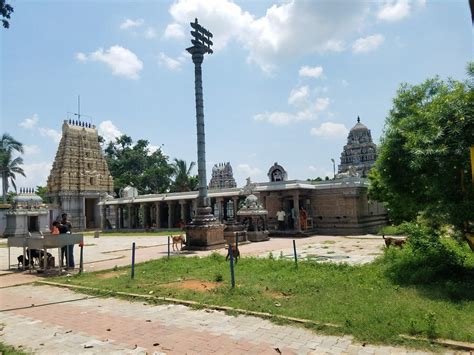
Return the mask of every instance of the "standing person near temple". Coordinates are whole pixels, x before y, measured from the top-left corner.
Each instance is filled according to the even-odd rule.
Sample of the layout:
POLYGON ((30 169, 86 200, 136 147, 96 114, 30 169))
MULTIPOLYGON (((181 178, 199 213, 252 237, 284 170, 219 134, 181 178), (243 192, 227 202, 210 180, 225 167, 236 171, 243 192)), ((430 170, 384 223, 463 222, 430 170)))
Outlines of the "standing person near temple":
POLYGON ((276 214, 277 219, 278 223, 278 227, 280 231, 284 230, 285 219, 286 213, 282 210, 284 209, 280 209, 276 214))
MULTIPOLYGON (((62 247, 62 259, 63 261, 65 256, 66 258, 67 266, 73 268, 75 267, 73 250, 74 244, 71 245, 69 245, 62 247)), ((72 225, 71 224, 67 219, 67 215, 68 214, 64 213, 61 215, 61 219, 59 228, 60 234, 71 234, 72 225)))

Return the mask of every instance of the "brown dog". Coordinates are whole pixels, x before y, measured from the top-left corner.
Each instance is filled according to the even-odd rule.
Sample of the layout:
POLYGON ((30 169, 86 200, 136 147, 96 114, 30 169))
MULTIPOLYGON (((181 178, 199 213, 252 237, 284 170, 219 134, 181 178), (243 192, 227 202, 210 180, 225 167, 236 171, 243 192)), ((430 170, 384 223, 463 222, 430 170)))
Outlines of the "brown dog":
MULTIPOLYGON (((236 244, 231 244, 233 260, 234 258, 235 262, 236 263, 237 263, 239 258, 240 258, 240 252, 236 244)), ((230 249, 228 245, 228 252, 226 258, 226 262, 230 257, 230 249)))
POLYGON ((383 235, 383 237, 385 244, 387 248, 391 246, 391 245, 402 248, 406 241, 405 239, 400 239, 389 237, 385 237, 385 235, 383 235))
POLYGON ((183 244, 186 244, 184 235, 176 235, 172 236, 172 245, 173 251, 177 251, 178 252, 182 250, 183 244), (178 249, 178 245, 179 243, 179 247, 178 249))

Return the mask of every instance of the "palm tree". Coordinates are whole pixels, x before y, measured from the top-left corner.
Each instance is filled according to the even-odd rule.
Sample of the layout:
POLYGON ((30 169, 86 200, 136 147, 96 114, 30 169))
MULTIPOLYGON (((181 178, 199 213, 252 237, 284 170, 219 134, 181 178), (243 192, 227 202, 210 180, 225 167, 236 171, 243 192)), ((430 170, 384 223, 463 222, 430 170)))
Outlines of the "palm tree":
POLYGON ((190 174, 195 165, 195 162, 191 162, 188 168, 186 161, 179 159, 175 158, 172 165, 174 180, 172 187, 172 191, 177 192, 186 191, 190 191, 195 189, 197 184, 196 183, 197 179, 190 174))
POLYGON ((9 184, 9 179, 16 192, 16 186, 15 182, 16 174, 21 174, 19 175, 25 176, 23 169, 19 166, 23 164, 23 159, 20 157, 13 158, 13 152, 24 153, 23 144, 16 140, 10 135, 8 133, 4 133, 0 140, 0 170, 2 178, 3 196, 3 203, 6 203, 9 184))

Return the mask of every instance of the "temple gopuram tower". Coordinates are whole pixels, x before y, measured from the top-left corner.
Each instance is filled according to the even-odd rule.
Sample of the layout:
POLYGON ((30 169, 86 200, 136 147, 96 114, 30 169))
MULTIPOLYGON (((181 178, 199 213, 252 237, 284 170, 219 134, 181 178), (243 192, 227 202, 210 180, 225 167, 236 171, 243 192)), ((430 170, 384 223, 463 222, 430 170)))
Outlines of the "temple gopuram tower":
POLYGON ((65 120, 62 127, 62 136, 50 174, 47 181, 48 198, 59 207, 60 213, 67 213, 74 231, 101 227, 101 217, 99 205, 100 199, 113 192, 113 180, 98 141, 98 132, 94 125, 78 121, 65 120))
POLYGON ((225 163, 215 164, 212 170, 212 177, 208 187, 210 189, 233 188, 237 186, 235 180, 233 176, 233 171, 230 162, 225 163))
POLYGON ((357 124, 350 130, 347 141, 347 145, 345 145, 341 154, 341 163, 338 167, 338 173, 343 173, 350 172, 355 170, 356 174, 360 177, 367 177, 369 171, 376 161, 376 144, 373 143, 370 130, 365 125, 359 122, 361 118, 357 117, 357 124))

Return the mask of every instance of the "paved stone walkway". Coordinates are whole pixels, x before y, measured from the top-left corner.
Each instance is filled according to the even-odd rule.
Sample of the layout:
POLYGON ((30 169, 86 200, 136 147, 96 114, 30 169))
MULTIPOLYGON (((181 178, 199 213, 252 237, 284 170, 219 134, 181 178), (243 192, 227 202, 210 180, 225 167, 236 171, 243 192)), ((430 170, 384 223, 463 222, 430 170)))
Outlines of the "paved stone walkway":
POLYGON ((162 354, 245 354, 426 354, 405 349, 386 346, 364 346, 355 342, 350 336, 329 336, 319 335, 303 328, 292 326, 280 326, 259 318, 247 316, 229 316, 220 311, 200 310, 193 310, 181 305, 148 305, 141 302, 131 302, 110 298, 98 298, 90 297, 64 289, 48 286, 25 285, 0 289, 1 304, 0 319, 3 328, 1 332, 0 341, 37 354, 162 354))

